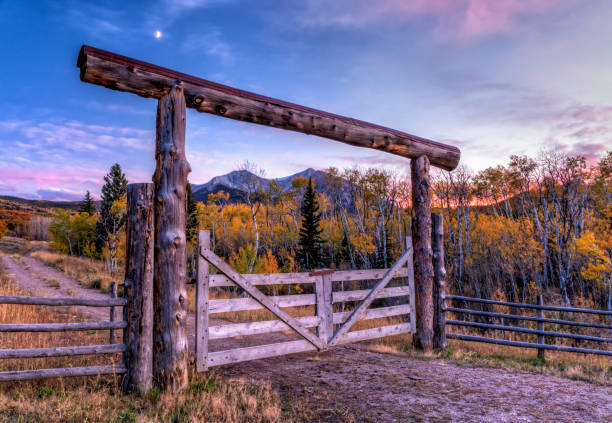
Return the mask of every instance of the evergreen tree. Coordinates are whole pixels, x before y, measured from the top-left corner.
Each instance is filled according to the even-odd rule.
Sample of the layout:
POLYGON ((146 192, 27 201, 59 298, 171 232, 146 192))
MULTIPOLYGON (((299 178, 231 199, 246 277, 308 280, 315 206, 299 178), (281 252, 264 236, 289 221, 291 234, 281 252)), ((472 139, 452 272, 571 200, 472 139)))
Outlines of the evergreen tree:
POLYGON ((117 248, 117 236, 125 224, 126 220, 126 213, 116 206, 116 202, 126 196, 127 192, 127 181, 120 166, 117 162, 111 168, 109 172, 104 178, 105 183, 101 190, 102 197, 101 201, 99 218, 96 227, 96 233, 98 241, 97 248, 100 253, 103 246, 106 246, 109 252, 109 269, 111 273, 115 270, 116 265, 114 255, 117 248))
POLYGON ((79 210, 80 213, 86 213, 91 216, 91 215, 95 214, 96 210, 95 204, 94 203, 91 197, 89 189, 88 191, 87 189, 86 194, 84 199, 80 205, 79 210))
POLYGON ((313 186, 312 178, 309 178, 309 182, 305 192, 301 208, 302 222, 299 234, 299 246, 297 254, 297 259, 304 269, 313 269, 322 266, 321 248, 322 240, 320 236, 322 230, 320 227, 320 218, 319 207, 316 192, 313 186))
POLYGON ((186 233, 186 237, 187 243, 195 243, 197 239, 197 236, 199 224, 198 220, 196 203, 193 199, 191 184, 187 183, 187 212, 186 233))

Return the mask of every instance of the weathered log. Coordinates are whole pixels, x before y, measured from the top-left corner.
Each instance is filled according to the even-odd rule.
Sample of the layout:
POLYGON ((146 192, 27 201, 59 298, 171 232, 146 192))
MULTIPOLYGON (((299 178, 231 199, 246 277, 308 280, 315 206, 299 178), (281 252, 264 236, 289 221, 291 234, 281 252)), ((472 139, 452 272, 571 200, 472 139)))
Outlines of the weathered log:
POLYGON ((333 334, 333 303, 331 274, 327 273, 321 275, 315 285, 316 307, 316 315, 319 320, 317 327, 317 335, 323 342, 327 343, 333 334))
POLYGON ((445 325, 445 316, 446 274, 444 260, 443 229, 443 215, 440 213, 432 213, 432 240, 433 262, 434 274, 433 289, 434 323, 434 331, 433 348, 442 349, 446 348, 445 325))
POLYGON ((47 323, 25 324, 0 324, 0 332, 54 332, 77 331, 102 330, 117 329, 122 329, 127 326, 126 322, 121 321, 115 322, 105 322, 89 322, 67 323, 47 323))
POLYGON ((111 344, 109 345, 92 345, 84 346, 62 347, 39 348, 21 349, 4 349, 0 350, 0 359, 27 358, 50 357, 66 356, 89 355, 112 354, 124 352, 126 348, 124 344, 111 344))
POLYGON ((124 320, 128 321, 128 326, 124 333, 124 341, 127 347, 124 358, 127 369, 127 373, 123 380, 123 389, 144 392, 148 391, 152 386, 153 334, 153 265, 154 243, 153 201, 154 187, 152 183, 128 184, 127 203, 127 227, 126 231, 127 241, 125 285, 125 294, 128 299, 128 304, 124 309, 124 320))
MULTIPOLYGON (((209 327, 209 263, 198 252, 197 256, 197 274, 196 297, 196 368, 198 372, 206 371, 208 367, 208 349, 209 327)), ((206 249, 210 248, 210 231, 199 231, 197 250, 199 252, 202 248, 206 249)))
MULTIPOLYGON (((539 348, 537 353, 538 359, 545 360, 545 349, 539 348)), ((538 334, 537 341, 538 344, 545 344, 545 336, 541 333, 538 334)), ((541 321, 537 321, 537 330, 540 332, 544 332, 544 323, 541 321)), ((537 297, 537 304, 541 306, 543 303, 543 297, 540 293, 537 297)), ((536 310, 536 315, 539 319, 543 319, 543 311, 540 309, 536 310)))
POLYGON ((424 350, 431 350, 433 339, 433 271, 431 241, 431 203, 429 165, 429 159, 425 156, 421 156, 411 161, 412 200, 412 235, 414 250, 414 267, 416 298, 416 333, 413 338, 415 347, 424 350))
MULTIPOLYGON (((301 273, 279 273, 257 274, 243 274, 242 277, 254 285, 302 284, 311 283, 316 283, 319 278, 318 276, 312 276, 307 272, 301 273)), ((379 279, 382 278, 388 269, 360 269, 356 270, 335 271, 330 274, 331 282, 342 281, 358 281, 379 279)), ((209 287, 236 286, 233 282, 223 274, 209 275, 209 287)), ((395 277, 398 278, 408 276, 408 267, 399 269, 395 277)))
POLYGON ((180 80, 184 86, 187 106, 203 112, 243 121, 320 136, 355 146, 371 148, 414 159, 425 154, 433 165, 450 171, 458 165, 461 153, 458 148, 429 140, 396 130, 271 98, 226 86, 88 46, 82 46, 76 65, 80 68, 80 80, 116 90, 134 93, 144 97, 161 98, 169 92, 175 81, 180 80))
POLYGON ((42 379, 48 378, 69 377, 86 376, 106 374, 121 374, 126 372, 124 365, 105 365, 103 366, 73 367, 71 368, 57 368, 33 370, 10 371, 0 372, 0 382, 8 381, 42 379))
MULTIPOLYGON (((111 299, 117 298, 117 285, 115 281, 112 281, 110 285, 110 298, 113 298, 111 299)), ((112 328, 109 332, 109 341, 110 345, 115 343, 116 334, 116 330, 112 328)), ((115 316, 116 312, 115 306, 111 306, 110 309, 109 316, 109 320, 110 322, 114 322, 116 320, 115 316)))
POLYGON ((38 305, 53 306, 83 306, 100 307, 123 306, 128 302, 123 298, 111 298, 97 299, 75 298, 68 297, 64 298, 29 297, 27 296, 0 296, 0 304, 38 305))
POLYGON ((155 186, 155 202, 154 293, 154 337, 153 370, 154 380, 162 389, 176 391, 185 388, 188 382, 187 365, 187 340, 185 329, 187 314, 186 271, 186 196, 187 176, 191 170, 185 155, 185 98, 181 84, 175 84, 171 90, 158 101, 156 136, 156 169, 153 179, 155 186))

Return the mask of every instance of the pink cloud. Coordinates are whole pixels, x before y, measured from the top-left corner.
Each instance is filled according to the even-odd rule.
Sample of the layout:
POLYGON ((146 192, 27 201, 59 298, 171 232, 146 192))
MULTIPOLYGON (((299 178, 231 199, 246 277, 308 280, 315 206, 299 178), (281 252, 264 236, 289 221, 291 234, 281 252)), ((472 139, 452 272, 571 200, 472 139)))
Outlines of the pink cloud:
POLYGON ((503 33, 511 33, 522 29, 527 18, 563 11, 581 1, 579 0, 381 0, 376 1, 364 0, 336 1, 332 3, 320 0, 309 3, 305 14, 299 19, 304 26, 335 26, 361 28, 379 25, 383 22, 399 21, 424 17, 433 19, 434 33, 439 37, 445 40, 463 41, 503 33))

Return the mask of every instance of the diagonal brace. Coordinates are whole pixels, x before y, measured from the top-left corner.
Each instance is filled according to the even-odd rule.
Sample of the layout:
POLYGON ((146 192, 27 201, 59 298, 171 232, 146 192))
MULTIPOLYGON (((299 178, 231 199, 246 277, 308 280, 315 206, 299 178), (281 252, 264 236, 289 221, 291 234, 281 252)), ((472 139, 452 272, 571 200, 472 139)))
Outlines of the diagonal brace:
POLYGON ((406 250, 393 266, 386 272, 382 279, 380 279, 360 304, 351 314, 347 320, 339 327, 334 335, 328 343, 328 347, 335 346, 361 316, 371 304, 380 292, 389 282, 406 262, 413 253, 412 246, 406 250))
POLYGON ((201 248, 200 253, 208 262, 214 266, 226 276, 243 289, 258 302, 277 316, 281 320, 289 326, 313 345, 320 350, 325 349, 326 345, 323 341, 300 324, 298 320, 294 318, 284 311, 264 294, 256 288, 236 271, 219 257, 212 251, 208 249, 201 248))

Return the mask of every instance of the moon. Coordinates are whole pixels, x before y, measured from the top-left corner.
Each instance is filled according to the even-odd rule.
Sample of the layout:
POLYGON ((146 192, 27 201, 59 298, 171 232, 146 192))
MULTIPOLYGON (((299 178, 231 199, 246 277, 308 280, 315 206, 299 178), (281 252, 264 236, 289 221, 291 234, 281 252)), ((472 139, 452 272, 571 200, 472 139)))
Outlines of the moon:
POLYGON ((161 31, 158 30, 154 32, 156 33, 154 34, 156 39, 157 39, 161 38, 162 34, 161 31))

